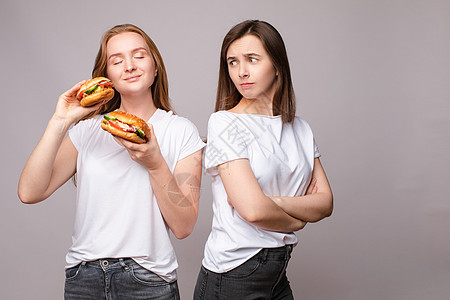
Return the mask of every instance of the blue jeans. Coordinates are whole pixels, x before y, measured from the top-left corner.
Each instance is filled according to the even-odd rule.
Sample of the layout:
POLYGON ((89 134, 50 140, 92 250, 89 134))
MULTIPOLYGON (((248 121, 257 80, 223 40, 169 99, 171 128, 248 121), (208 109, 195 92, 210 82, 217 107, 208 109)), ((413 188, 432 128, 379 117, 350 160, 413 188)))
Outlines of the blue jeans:
POLYGON ((194 300, 207 299, 205 300, 221 299, 231 299, 236 300, 243 299, 247 300, 254 299, 293 299, 292 291, 288 280, 286 276, 286 270, 292 249, 290 245, 278 248, 267 248, 263 249, 256 255, 241 265, 225 273, 216 273, 206 269, 202 266, 200 270, 195 288, 194 295, 194 300))
POLYGON ((72 268, 66 269, 66 274, 64 298, 67 300, 94 300, 105 299, 109 300, 118 299, 159 299, 157 300, 179 299, 179 294, 177 282, 168 283, 156 274, 142 267, 133 260, 129 258, 119 259, 103 259, 90 262, 84 262, 72 268))

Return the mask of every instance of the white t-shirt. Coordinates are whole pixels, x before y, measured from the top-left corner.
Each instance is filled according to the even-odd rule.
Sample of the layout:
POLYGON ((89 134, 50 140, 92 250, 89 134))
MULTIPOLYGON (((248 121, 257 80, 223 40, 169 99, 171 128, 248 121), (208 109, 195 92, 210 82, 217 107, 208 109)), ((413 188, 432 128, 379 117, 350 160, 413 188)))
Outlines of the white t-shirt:
POLYGON ((281 116, 271 116, 248 114, 238 114, 225 111, 220 111, 211 115, 208 125, 208 134, 207 145, 204 155, 205 168, 207 173, 212 176, 213 210, 214 214, 213 219, 212 230, 206 243, 203 264, 207 269, 219 273, 226 272, 240 265, 259 252, 263 248, 271 248, 298 243, 295 233, 282 233, 265 230, 253 225, 240 216, 237 211, 228 204, 226 191, 217 170, 217 165, 237 159, 248 159, 252 169, 265 195, 270 196, 299 196, 304 195, 310 182, 315 158, 321 156, 314 141, 312 132, 308 124, 298 116, 293 123, 282 123, 281 116))
MULTIPOLYGON (((90 119, 80 122, 69 131, 69 137, 78 151, 77 164, 77 192, 75 221, 71 247, 66 257, 66 268, 72 267, 83 261, 90 261, 102 258, 112 258, 131 257, 140 265, 157 274, 169 282, 176 280, 177 260, 169 236, 169 229, 163 219, 150 183, 148 172, 144 167, 131 159, 126 149, 117 143, 109 133, 101 129, 100 123, 103 117, 98 115, 90 119)), ((188 120, 173 113, 158 109, 147 122, 152 125, 163 156, 172 174, 178 161, 203 148, 204 144, 201 140, 194 124, 188 120)))

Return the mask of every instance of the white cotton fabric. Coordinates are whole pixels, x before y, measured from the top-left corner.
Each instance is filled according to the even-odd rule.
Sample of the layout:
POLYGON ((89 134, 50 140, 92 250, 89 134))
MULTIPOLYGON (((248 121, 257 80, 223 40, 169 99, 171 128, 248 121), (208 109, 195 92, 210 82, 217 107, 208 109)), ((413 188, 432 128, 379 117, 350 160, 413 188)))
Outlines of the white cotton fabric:
POLYGON ((213 218, 212 229, 205 246, 203 265, 208 269, 214 272, 221 273, 226 272, 240 265, 259 252, 263 248, 270 248, 279 247, 290 244, 297 244, 298 240, 294 233, 281 233, 264 230, 251 224, 241 217, 227 202, 227 195, 216 167, 223 163, 238 159, 248 159, 252 169, 265 195, 270 196, 299 196, 304 195, 310 182, 315 158, 321 156, 314 141, 312 132, 307 122, 297 116, 293 123, 283 123, 280 116, 270 116, 250 114, 238 114, 225 111, 220 111, 211 115, 208 125, 208 132, 207 145, 204 155, 205 171, 212 176, 213 210, 214 214, 213 218))
MULTIPOLYGON (((176 270, 178 265, 174 250, 169 238, 169 229, 163 219, 151 187, 148 173, 145 168, 131 159, 126 149, 117 143, 109 133, 101 129, 100 124, 103 116, 96 116, 91 119, 80 122, 69 131, 69 137, 78 151, 77 166, 77 194, 75 222, 71 246, 66 257, 66 268, 72 267, 83 261, 90 261, 102 258, 113 258, 130 257, 143 267, 157 274, 170 283, 177 279, 176 270)), ((163 156, 172 174, 178 161, 203 148, 205 144, 201 141, 196 126, 186 119, 160 109, 158 109, 147 122, 152 125, 163 156)))

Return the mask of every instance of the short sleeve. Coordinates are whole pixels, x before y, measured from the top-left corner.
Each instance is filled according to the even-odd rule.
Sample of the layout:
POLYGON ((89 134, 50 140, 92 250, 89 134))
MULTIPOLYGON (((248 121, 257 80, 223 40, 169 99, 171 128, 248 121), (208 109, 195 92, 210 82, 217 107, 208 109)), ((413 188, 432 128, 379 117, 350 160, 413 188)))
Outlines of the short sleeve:
POLYGON ((201 139, 197 128, 192 122, 187 119, 180 117, 179 126, 183 133, 181 149, 179 159, 180 160, 188 156, 205 147, 205 143, 201 139))
POLYGON ((244 158, 248 158, 247 145, 241 131, 246 129, 240 130, 239 124, 233 115, 228 115, 218 112, 211 115, 208 124, 208 129, 207 144, 204 157, 206 172, 212 171, 211 169, 223 163, 237 159, 244 158))
POLYGON ((69 137, 71 141, 77 150, 77 151, 81 151, 82 146, 83 144, 83 140, 86 140, 86 136, 89 132, 93 132, 94 127, 96 126, 100 126, 99 123, 99 117, 97 116, 93 116, 95 117, 85 120, 81 121, 72 127, 69 131, 69 137))
POLYGON ((68 134, 71 141, 77 150, 78 151, 80 151, 80 142, 81 136, 80 138, 81 132, 80 127, 76 125, 70 129, 68 134))
POLYGON ((314 158, 319 158, 321 155, 319 151, 319 149, 314 139, 313 138, 314 150, 314 158))

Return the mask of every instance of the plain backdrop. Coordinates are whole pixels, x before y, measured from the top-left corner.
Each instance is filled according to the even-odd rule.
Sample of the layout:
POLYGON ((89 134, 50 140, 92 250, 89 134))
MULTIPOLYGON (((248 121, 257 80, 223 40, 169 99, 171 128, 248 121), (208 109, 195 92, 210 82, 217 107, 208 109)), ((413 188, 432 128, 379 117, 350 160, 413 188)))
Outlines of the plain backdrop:
MULTIPOLYGON (((300 243, 295 249, 287 271, 296 299, 406 299, 448 299, 450 292, 450 198, 448 193, 450 160, 450 1, 416 0, 218 1, 47 1, 2 0, 0 4, 0 76, 2 107, 0 233, 0 299, 63 299, 65 254, 70 245, 74 213, 75 186, 70 181, 41 204, 23 205, 17 197, 17 182, 25 162, 40 138, 54 110, 58 96, 78 81, 89 78, 102 33, 116 24, 133 23, 145 30, 157 44, 166 64, 169 80, 170 97, 177 113, 194 122, 202 136, 206 136, 207 121, 214 108, 220 46, 227 31, 235 24, 247 19, 265 19, 278 29, 286 43, 297 100, 297 113, 310 123, 322 155, 322 162, 331 183, 335 198, 335 209, 332 217, 310 225, 298 233, 300 243)), ((179 260, 179 283, 182 299, 191 299, 212 217, 210 179, 204 175, 199 218, 193 233, 186 239, 173 241, 179 260)))

